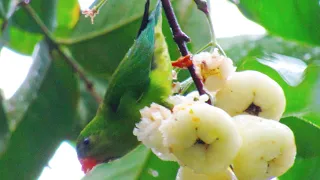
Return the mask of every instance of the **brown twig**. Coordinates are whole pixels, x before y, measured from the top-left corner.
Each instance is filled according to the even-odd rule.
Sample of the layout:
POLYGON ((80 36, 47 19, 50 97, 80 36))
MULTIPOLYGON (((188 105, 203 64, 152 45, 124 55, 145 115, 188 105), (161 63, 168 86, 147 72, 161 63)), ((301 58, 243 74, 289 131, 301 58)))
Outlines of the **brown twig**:
MULTIPOLYGON (((174 12, 171 4, 170 0, 161 0, 162 2, 163 8, 172 31, 174 40, 178 46, 179 49, 182 56, 187 56, 189 53, 186 43, 190 41, 190 39, 181 29, 174 12)), ((196 74, 194 65, 192 65, 188 67, 188 69, 197 89, 200 95, 207 94, 209 94, 205 91, 203 83, 199 77, 196 74)), ((211 103, 210 99, 206 102, 211 105, 211 103)))
POLYGON ((102 99, 95 90, 93 85, 91 81, 87 78, 84 72, 77 63, 76 64, 72 57, 69 56, 65 53, 54 39, 49 30, 46 26, 38 16, 31 6, 26 3, 22 3, 21 5, 28 13, 38 25, 42 31, 46 38, 50 43, 59 53, 68 64, 73 70, 73 71, 79 75, 80 79, 82 79, 86 85, 87 90, 89 91, 92 96, 96 99, 97 103, 101 103, 102 101, 102 99))

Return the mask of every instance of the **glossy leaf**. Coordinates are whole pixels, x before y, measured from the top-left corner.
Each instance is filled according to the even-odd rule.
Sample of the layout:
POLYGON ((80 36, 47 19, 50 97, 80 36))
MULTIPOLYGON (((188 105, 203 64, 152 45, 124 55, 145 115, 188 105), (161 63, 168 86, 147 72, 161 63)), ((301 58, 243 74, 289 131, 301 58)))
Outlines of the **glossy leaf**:
POLYGON ((266 28, 270 33, 281 36, 288 39, 295 40, 312 44, 320 45, 320 32, 319 28, 320 16, 320 7, 319 0, 309 0, 305 1, 289 0, 280 0, 282 1, 274 0, 263 1, 249 0, 234 0, 235 3, 246 17, 260 24, 266 28))
POLYGON ((320 177, 320 173, 319 169, 320 165, 320 157, 315 157, 304 159, 306 158, 298 158, 300 157, 296 158, 294 166, 286 173, 282 176, 280 176, 279 180, 300 180, 304 179, 309 180, 318 180, 320 177))
POLYGON ((111 163, 103 164, 96 167, 90 172, 86 176, 83 180, 98 180, 102 179, 107 180, 118 179, 125 180, 140 179, 138 180, 161 179, 175 179, 177 171, 179 167, 177 163, 173 162, 163 161, 157 158, 151 151, 151 150, 142 145, 141 145, 120 159, 116 160, 111 163))
POLYGON ((313 124, 298 117, 288 117, 281 119, 281 123, 285 124, 294 132, 297 149, 298 156, 301 157, 305 158, 320 157, 320 144, 314 142, 317 142, 319 137, 320 137, 320 127, 313 124))
MULTIPOLYGON (((1 178, 6 179, 33 179, 38 176, 60 143, 71 131, 78 97, 77 84, 77 80, 71 69, 59 55, 43 41, 38 47, 35 54, 35 63, 39 63, 43 61, 48 63, 46 71, 37 82, 30 82, 30 88, 33 92, 33 99, 22 119, 17 125, 11 136, 7 149, 0 158, 0 170, 1 178), (33 89, 34 85, 38 88, 33 89)), ((26 80, 28 82, 30 78, 26 80)))
POLYGON ((285 80, 288 85, 292 86, 296 86, 300 84, 303 81, 304 77, 304 72, 307 68, 307 64, 301 60, 296 58, 279 54, 274 53, 269 56, 271 57, 266 56, 262 59, 258 59, 259 62, 263 64, 272 68, 278 72, 281 77, 285 80))

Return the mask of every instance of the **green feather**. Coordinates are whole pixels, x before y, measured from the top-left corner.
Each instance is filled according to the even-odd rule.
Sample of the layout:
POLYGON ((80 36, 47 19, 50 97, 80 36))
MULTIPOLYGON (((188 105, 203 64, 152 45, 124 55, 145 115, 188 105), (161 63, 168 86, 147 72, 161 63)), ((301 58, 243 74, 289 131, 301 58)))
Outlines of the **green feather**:
POLYGON ((79 136, 77 144, 77 150, 79 158, 93 158, 101 162, 122 156, 134 148, 139 144, 136 137, 132 133, 136 123, 140 120, 140 115, 139 110, 146 106, 148 106, 153 102, 163 104, 171 93, 172 79, 171 71, 172 71, 171 63, 166 42, 162 32, 161 4, 159 0, 156 8, 150 16, 147 26, 141 33, 114 73, 105 96, 103 102, 100 106, 96 116, 83 130, 79 136), (86 145, 83 140, 89 137, 90 143, 86 145))

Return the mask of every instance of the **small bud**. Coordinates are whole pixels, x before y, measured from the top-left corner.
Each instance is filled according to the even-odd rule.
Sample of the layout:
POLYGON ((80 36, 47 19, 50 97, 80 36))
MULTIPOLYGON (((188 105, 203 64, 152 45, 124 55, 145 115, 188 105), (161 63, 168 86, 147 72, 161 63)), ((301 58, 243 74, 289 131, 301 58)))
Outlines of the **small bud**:
POLYGON ((94 19, 97 14, 98 14, 98 10, 94 7, 94 8, 86 10, 85 10, 81 13, 86 16, 84 17, 90 17, 92 25, 93 23, 94 25, 94 19))

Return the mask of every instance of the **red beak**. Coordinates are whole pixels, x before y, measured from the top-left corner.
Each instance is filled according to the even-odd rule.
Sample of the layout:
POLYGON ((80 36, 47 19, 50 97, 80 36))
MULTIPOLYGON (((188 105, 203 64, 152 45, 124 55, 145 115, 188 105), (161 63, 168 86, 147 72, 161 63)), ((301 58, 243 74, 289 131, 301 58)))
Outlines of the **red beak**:
POLYGON ((88 158, 83 158, 85 159, 79 159, 80 162, 82 166, 82 170, 86 175, 88 171, 89 172, 92 168, 98 164, 98 162, 96 160, 88 158))

